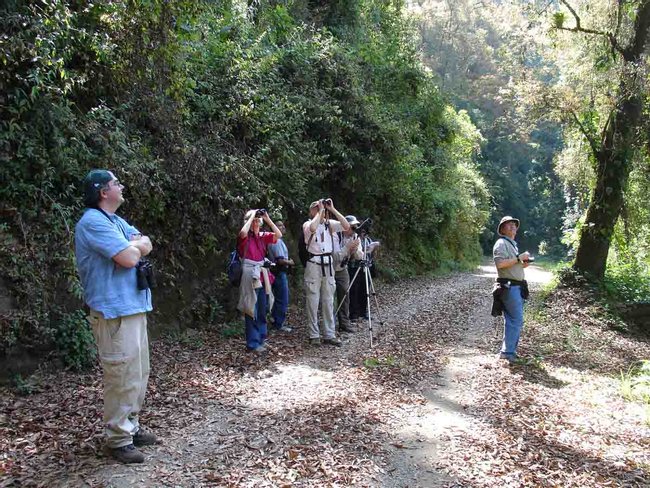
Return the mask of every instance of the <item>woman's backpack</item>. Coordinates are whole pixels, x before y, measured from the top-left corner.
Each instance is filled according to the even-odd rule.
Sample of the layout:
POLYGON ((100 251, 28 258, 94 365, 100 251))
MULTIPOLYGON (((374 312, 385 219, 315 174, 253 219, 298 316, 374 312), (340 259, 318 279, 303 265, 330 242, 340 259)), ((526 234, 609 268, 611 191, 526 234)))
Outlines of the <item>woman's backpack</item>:
MULTIPOLYGON (((240 284, 243 271, 243 265, 242 260, 238 253, 237 247, 236 245, 234 250, 230 253, 227 266, 227 275, 229 281, 233 287, 238 287, 240 284)), ((251 239, 247 239, 244 250, 244 256, 245 256, 251 239)))

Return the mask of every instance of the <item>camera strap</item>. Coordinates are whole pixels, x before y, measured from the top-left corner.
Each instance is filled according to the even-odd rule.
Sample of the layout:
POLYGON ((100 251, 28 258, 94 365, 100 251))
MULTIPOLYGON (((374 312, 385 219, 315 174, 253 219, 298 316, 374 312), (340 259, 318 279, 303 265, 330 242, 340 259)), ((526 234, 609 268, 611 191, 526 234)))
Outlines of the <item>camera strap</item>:
POLYGON ((102 209, 98 207, 95 207, 95 209, 101 212, 109 221, 113 226, 118 227, 123 235, 128 242, 129 238, 125 229, 119 224, 111 219, 107 212, 102 209))
POLYGON ((509 244, 512 248, 515 254, 515 256, 518 256, 519 252, 518 251, 518 247, 509 239, 505 237, 500 238, 502 239, 509 244))
MULTIPOLYGON (((333 235, 329 219, 324 222, 325 232, 330 235, 331 243, 331 252, 317 255, 315 255, 316 257, 320 256, 320 265, 323 278, 326 276, 325 270, 325 266, 328 266, 329 270, 329 275, 333 276, 332 264, 333 260, 334 242, 333 235), (328 263, 324 263, 324 257, 329 257, 328 263)), ((322 242, 325 240, 324 236, 322 242)))

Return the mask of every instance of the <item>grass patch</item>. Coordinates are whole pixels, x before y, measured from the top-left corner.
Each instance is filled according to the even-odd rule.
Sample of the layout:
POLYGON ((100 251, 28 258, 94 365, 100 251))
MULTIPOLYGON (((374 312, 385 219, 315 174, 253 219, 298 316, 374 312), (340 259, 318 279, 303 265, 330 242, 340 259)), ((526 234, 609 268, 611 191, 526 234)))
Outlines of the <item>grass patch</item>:
POLYGON ((628 401, 637 401, 645 404, 645 423, 650 426, 650 360, 642 360, 629 368, 627 372, 621 372, 621 380, 620 391, 623 398, 628 401))
POLYGON ((650 360, 643 360, 629 368, 627 372, 621 372, 621 393, 624 398, 629 401, 641 401, 650 404, 650 360))
POLYGON ((392 356, 387 356, 383 358, 376 358, 372 357, 364 359, 364 366, 368 368, 393 367, 398 366, 398 361, 392 356))
POLYGON ((546 256, 535 256, 534 266, 535 265, 549 272, 556 272, 557 270, 570 265, 570 263, 564 261, 560 261, 556 259, 546 256))
POLYGON ((531 357, 519 357, 515 359, 515 364, 523 365, 532 367, 541 370, 545 370, 545 367, 543 363, 543 359, 544 359, 542 355, 535 355, 531 357))

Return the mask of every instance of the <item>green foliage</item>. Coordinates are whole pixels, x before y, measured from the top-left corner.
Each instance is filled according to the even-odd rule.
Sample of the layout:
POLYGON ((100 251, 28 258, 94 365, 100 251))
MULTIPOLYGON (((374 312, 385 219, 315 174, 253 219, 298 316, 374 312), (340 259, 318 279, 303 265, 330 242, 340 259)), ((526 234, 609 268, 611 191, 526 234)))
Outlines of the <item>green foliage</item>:
POLYGON ((63 315, 59 321, 54 333, 55 335, 54 340, 57 350, 65 365, 71 369, 78 371, 88 368, 94 363, 96 356, 96 350, 92 330, 86 318, 85 313, 81 310, 77 310, 63 315))
POLYGON ((58 321, 66 322, 69 317, 66 313, 77 308, 81 293, 73 257, 73 229, 80 207, 78 184, 87 168, 109 161, 116 168, 127 166, 135 151, 125 132, 125 123, 115 116, 116 111, 97 101, 91 108, 83 109, 89 103, 89 91, 95 88, 107 72, 100 62, 109 46, 105 34, 85 28, 99 19, 100 11, 78 12, 61 2, 45 2, 38 4, 16 2, 16 9, 0 17, 3 32, 8 33, 0 47, 0 63, 3 75, 0 84, 4 99, 0 120, 0 215, 0 270, 9 283, 18 308, 1 317, 0 352, 19 344, 25 349, 45 349, 51 347, 58 321))
POLYGON ((643 360, 633 365, 625 372, 621 372, 621 383, 620 387, 621 395, 628 401, 639 401, 646 404, 646 423, 650 426, 650 360, 643 360))
POLYGON ((564 25, 564 23, 566 19, 566 14, 563 12, 555 12, 552 17, 553 25, 554 28, 558 29, 562 29, 564 25))
POLYGON ((0 274, 8 283, 17 307, 0 317, 0 346, 5 352, 19 344, 38 351, 57 346, 74 367, 82 364, 83 330, 75 327, 82 295, 73 257, 73 228, 81 212, 79 183, 90 167, 112 168, 126 187, 126 204, 119 210, 154 241, 154 261, 162 284, 154 298, 158 313, 179 323, 214 324, 225 321, 235 310, 223 274, 223 264, 246 210, 263 206, 286 216, 293 235, 305 218, 309 201, 331 195, 342 210, 376 218, 375 235, 385 242, 382 255, 395 275, 442 267, 455 268, 479 260, 477 238, 487 218, 490 196, 475 162, 482 139, 466 113, 451 109, 418 57, 413 27, 403 14, 401 3, 376 0, 324 2, 257 2, 245 13, 239 3, 145 0, 133 2, 104 1, 83 7, 67 2, 13 2, 0 22, 7 36, 0 45, 0 93, 5 93, 0 114, 0 179, 8 184, 0 186, 0 274))
POLYGON ((507 214, 517 216, 523 224, 517 239, 522 248, 535 253, 543 241, 545 253, 556 258, 567 252, 560 241, 564 203, 562 185, 553 170, 554 154, 561 145, 560 133, 556 124, 548 124, 522 106, 528 98, 516 89, 519 80, 535 80, 549 76, 549 61, 543 57, 544 49, 529 21, 516 3, 487 3, 477 7, 473 2, 461 1, 443 4, 424 2, 421 12, 421 43, 426 62, 438 76, 438 82, 450 95, 455 104, 463 109, 482 134, 478 167, 491 196, 489 222, 480 240, 484 253, 489 254, 496 238, 495 228, 500 218, 507 214))
POLYGON ((564 347, 567 351, 574 352, 579 351, 579 345, 582 341, 580 340, 583 338, 584 334, 582 327, 578 324, 572 324, 564 341, 564 347))
POLYGON ((31 395, 40 391, 40 387, 30 378, 25 378, 20 374, 15 374, 11 379, 11 383, 17 394, 22 396, 26 396, 31 395))
POLYGON ((244 337, 244 324, 243 320, 238 320, 236 321, 232 321, 224 325, 224 326, 221 330, 222 335, 227 338, 232 337, 244 337))
POLYGON ((387 356, 380 358, 371 357, 364 359, 364 365, 366 368, 373 369, 371 368, 394 367, 399 366, 399 363, 394 356, 387 356))
POLYGON ((638 302, 646 302, 650 301, 650 268, 637 260, 635 256, 628 255, 614 260, 610 260, 602 285, 603 290, 608 298, 614 302, 621 302, 625 303, 638 302))

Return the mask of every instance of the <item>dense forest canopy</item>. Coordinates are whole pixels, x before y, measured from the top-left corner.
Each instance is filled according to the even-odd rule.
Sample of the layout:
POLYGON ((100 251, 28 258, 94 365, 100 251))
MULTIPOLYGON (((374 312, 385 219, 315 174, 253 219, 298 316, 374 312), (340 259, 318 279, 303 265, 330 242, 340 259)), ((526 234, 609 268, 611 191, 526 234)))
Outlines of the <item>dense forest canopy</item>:
POLYGON ((302 0, 218 1, 146 0, 97 2, 42 0, 34 2, 13 0, 1 6, 0 71, 0 352, 57 350, 70 366, 82 366, 92 339, 86 326, 72 248, 74 224, 81 214, 80 181, 90 168, 112 168, 127 188, 122 213, 152 237, 161 287, 155 295, 159 322, 179 328, 218 325, 234 310, 223 269, 245 210, 264 206, 288 221, 290 246, 311 200, 330 195, 343 212, 375 219, 373 233, 385 243, 381 264, 384 276, 402 276, 423 271, 460 268, 477 262, 493 245, 496 221, 506 212, 522 218, 521 244, 534 253, 571 257, 582 236, 594 235, 610 249, 608 276, 624 277, 636 286, 635 300, 650 297, 650 208, 646 198, 650 173, 647 151, 647 49, 642 37, 648 2, 473 2, 374 0, 302 0), (599 184, 602 164, 615 160, 624 170, 615 187, 599 184), (619 196, 605 220, 590 222, 586 215, 612 195, 619 196), (621 118, 621 107, 632 100, 635 118, 621 118))
MULTIPOLYGON (((458 107, 466 107, 486 141, 479 162, 496 207, 519 215, 536 228, 520 238, 523 243, 542 252, 574 258, 574 270, 602 282, 609 262, 605 283, 624 299, 648 298, 649 226, 648 204, 638 197, 647 189, 650 166, 648 155, 648 37, 650 22, 650 4, 646 1, 603 2, 562 0, 558 2, 463 2, 429 1, 413 2, 412 9, 419 19, 424 60, 439 76, 440 84, 458 107), (626 281, 607 284, 608 278, 626 281)), ((501 212, 492 213, 493 224, 501 212)), ((485 249, 491 239, 482 240, 485 249)))
POLYGON ((437 73, 441 88, 457 106, 467 111, 485 139, 479 159, 481 173, 487 181, 492 198, 493 210, 489 226, 481 240, 486 253, 491 252, 497 223, 503 214, 516 215, 525 223, 518 238, 523 246, 536 253, 540 247, 543 253, 560 256, 567 252, 560 240, 562 236, 564 199, 562 183, 553 169, 554 157, 562 148, 561 127, 555 122, 535 117, 523 110, 514 88, 516 83, 525 79, 558 76, 553 63, 544 56, 546 47, 538 29, 531 29, 525 14, 514 4, 495 2, 480 3, 466 2, 426 1, 411 9, 420 21, 420 35, 424 62, 437 73))

